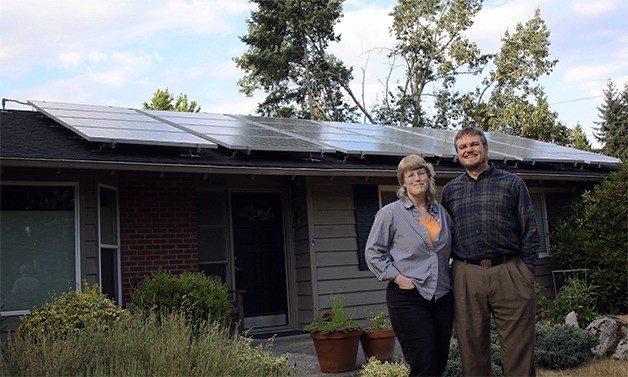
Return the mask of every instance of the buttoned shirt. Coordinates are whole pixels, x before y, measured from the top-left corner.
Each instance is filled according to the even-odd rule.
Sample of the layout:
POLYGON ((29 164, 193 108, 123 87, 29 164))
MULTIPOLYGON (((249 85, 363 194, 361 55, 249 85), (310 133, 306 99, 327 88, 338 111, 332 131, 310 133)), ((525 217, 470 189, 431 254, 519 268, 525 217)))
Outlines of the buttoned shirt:
POLYGON ((456 257, 475 260, 503 256, 519 256, 532 272, 535 271, 538 255, 538 250, 540 238, 533 208, 528 191, 522 179, 514 174, 492 166, 480 174, 476 180, 465 173, 446 184, 442 194, 442 204, 454 219, 452 255, 456 257))
POLYGON ((431 204, 429 212, 440 225, 440 230, 436 235, 433 244, 424 225, 420 223, 418 210, 409 199, 401 199, 382 207, 377 213, 368 237, 365 249, 365 257, 368 267, 380 281, 393 280, 399 273, 411 279, 419 292, 426 300, 439 299, 451 290, 451 280, 449 264, 451 249, 451 218, 440 204, 436 203, 431 204))

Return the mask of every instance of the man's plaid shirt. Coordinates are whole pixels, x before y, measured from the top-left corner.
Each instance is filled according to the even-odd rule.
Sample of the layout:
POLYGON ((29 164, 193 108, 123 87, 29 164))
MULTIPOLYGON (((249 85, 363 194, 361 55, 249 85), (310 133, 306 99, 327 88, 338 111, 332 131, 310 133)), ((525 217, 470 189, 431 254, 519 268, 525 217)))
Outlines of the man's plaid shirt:
POLYGON ((505 255, 520 256, 524 263, 534 272, 536 266, 540 238, 533 208, 526 186, 521 178, 513 174, 492 166, 475 180, 465 173, 446 184, 442 196, 442 204, 454 220, 452 254, 460 258, 474 260, 499 257, 505 255))

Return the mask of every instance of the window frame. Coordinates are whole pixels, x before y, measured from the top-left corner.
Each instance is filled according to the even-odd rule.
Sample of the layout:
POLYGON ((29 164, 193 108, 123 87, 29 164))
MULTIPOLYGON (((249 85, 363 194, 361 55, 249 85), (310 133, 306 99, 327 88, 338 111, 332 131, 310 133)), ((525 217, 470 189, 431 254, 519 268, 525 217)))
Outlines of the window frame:
POLYGON ((114 300, 117 306, 122 306, 122 289, 121 248, 120 221, 119 189, 113 186, 102 184, 98 184, 97 205, 98 253, 98 267, 99 284, 102 290, 103 277, 102 264, 102 255, 103 249, 109 250, 113 250, 115 255, 114 259, 115 265, 115 277, 114 275, 115 295, 114 300), (116 193, 115 208, 116 206, 116 240, 117 244, 107 244, 102 242, 103 225, 101 222, 101 189, 111 190, 116 193))

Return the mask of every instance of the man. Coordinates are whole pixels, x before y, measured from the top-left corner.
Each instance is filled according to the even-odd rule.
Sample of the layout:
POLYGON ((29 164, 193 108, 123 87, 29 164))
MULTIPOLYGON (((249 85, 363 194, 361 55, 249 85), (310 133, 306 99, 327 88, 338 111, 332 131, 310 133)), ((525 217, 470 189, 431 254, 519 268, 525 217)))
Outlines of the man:
POLYGON ((455 137, 454 144, 460 164, 464 167, 466 172, 448 183, 443 190, 442 203, 453 218, 452 280, 455 306, 455 323, 461 354, 464 376, 491 376, 490 347, 490 316, 494 319, 499 336, 504 376, 534 376, 535 308, 535 270, 538 257, 539 235, 529 194, 523 180, 517 176, 488 164, 488 143, 482 130, 474 127, 468 127, 459 131, 455 137))

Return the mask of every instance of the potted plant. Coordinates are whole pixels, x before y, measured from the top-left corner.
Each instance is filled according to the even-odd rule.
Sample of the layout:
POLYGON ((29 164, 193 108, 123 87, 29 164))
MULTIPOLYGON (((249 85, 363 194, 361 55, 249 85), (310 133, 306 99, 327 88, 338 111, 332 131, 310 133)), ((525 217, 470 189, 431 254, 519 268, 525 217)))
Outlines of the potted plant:
POLYGON ((332 307, 330 311, 326 311, 321 315, 315 317, 311 324, 305 327, 305 330, 309 331, 313 340, 321 372, 328 373, 337 373, 355 370, 360 337, 362 332, 360 324, 347 314, 344 307, 344 298, 339 294, 332 294, 330 298, 332 307))
POLYGON ((370 313, 368 317, 369 321, 369 327, 364 330, 361 336, 360 340, 365 357, 368 361, 369 357, 374 357, 381 361, 392 361, 395 349, 396 337, 389 318, 387 311, 381 311, 376 314, 370 313))

